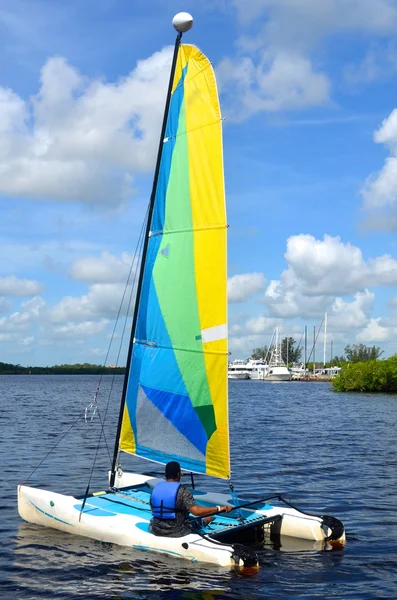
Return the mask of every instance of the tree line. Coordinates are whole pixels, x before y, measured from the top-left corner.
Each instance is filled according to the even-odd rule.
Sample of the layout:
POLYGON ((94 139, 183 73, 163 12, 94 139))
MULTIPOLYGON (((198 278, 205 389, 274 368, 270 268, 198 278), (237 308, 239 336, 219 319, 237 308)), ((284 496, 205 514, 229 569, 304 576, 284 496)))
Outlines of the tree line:
POLYGON ((17 374, 75 374, 89 374, 93 375, 100 374, 125 374, 125 367, 105 367, 101 365, 96 365, 87 363, 79 364, 80 363, 69 365, 70 364, 55 365, 51 367, 31 367, 33 366, 24 367, 19 364, 15 365, 8 363, 0 362, 0 375, 17 374))
POLYGON ((389 358, 381 360, 371 359, 366 361, 345 363, 338 375, 332 382, 334 390, 340 392, 372 392, 397 393, 397 354, 389 358))

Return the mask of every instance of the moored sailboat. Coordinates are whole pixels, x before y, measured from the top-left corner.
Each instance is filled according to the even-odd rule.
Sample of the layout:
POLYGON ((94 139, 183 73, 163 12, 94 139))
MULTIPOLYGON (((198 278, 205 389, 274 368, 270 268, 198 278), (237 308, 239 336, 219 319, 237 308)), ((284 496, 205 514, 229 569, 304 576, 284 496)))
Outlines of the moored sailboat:
POLYGON ((279 342, 279 330, 277 326, 274 335, 275 339, 275 343, 270 357, 268 368, 264 376, 264 380, 267 381, 277 382, 278 381, 291 381, 291 373, 288 368, 285 364, 282 359, 281 352, 281 346, 279 342))
POLYGON ((120 451, 163 464, 177 459, 184 470, 230 480, 227 377, 228 360, 227 325, 226 211, 224 195, 221 118, 215 78, 210 62, 195 46, 181 44, 182 33, 190 28, 193 19, 184 13, 174 19, 177 35, 149 210, 121 402, 109 486, 105 489, 79 497, 21 485, 18 489, 18 507, 21 517, 30 522, 103 541, 226 566, 255 566, 258 562, 256 554, 240 542, 262 539, 266 531, 326 543, 344 541, 343 525, 334 518, 306 515, 286 503, 277 508, 264 499, 240 505, 231 485, 227 495, 191 489, 198 505, 227 504, 237 507, 230 513, 216 515, 212 522, 180 538, 156 536, 150 532, 150 494, 159 479, 146 475, 123 472, 120 467, 120 451))

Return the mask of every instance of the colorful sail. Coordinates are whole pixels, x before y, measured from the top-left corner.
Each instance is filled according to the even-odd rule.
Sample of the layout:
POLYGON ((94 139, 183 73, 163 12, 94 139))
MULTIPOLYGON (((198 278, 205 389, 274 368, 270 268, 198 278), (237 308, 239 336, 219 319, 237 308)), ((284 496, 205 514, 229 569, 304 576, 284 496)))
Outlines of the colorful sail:
POLYGON ((230 474, 227 390, 227 323, 226 216, 224 190, 221 120, 215 77, 210 62, 195 46, 181 45, 179 49, 157 187, 135 337, 119 449, 161 463, 177 459, 183 468, 227 479, 230 474))

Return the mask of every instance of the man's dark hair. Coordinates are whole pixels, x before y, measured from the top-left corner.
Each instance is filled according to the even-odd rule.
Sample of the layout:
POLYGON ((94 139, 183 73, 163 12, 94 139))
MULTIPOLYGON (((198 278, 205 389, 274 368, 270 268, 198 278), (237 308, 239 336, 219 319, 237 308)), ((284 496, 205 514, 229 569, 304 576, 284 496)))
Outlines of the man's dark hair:
POLYGON ((181 470, 180 464, 179 463, 175 461, 170 461, 172 462, 167 463, 165 469, 165 475, 166 479, 176 479, 179 474, 180 474, 181 470))

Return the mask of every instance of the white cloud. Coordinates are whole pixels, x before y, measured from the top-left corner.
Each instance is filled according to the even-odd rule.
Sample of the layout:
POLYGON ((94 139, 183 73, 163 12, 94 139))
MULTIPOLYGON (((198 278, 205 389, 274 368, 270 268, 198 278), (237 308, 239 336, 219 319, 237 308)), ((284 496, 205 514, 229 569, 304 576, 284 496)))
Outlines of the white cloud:
MULTIPOLYGON (((70 262, 73 257, 91 253, 99 252, 103 247, 103 241, 97 239, 93 242, 75 239, 69 239, 66 243, 62 239, 46 240, 39 244, 32 245, 28 243, 24 244, 13 243, 12 239, 4 238, 0 238, 0 262, 3 274, 12 274, 16 272, 23 272, 24 269, 37 269, 37 267, 43 265, 47 268, 58 270, 70 262)), ((92 226, 92 216, 90 216, 90 221, 89 226, 92 226)), ((82 231, 86 223, 82 223, 82 231)), ((79 221, 83 221, 82 217, 79 221)))
POLYGON ((265 345, 265 343, 262 336, 248 335, 242 336, 229 338, 229 349, 231 356, 231 360, 238 358, 246 359, 251 355, 253 348, 265 345))
POLYGON ((125 282, 131 269, 131 265, 133 261, 133 255, 123 252, 120 258, 107 251, 103 251, 100 257, 87 257, 76 260, 72 265, 69 272, 71 276, 75 279, 90 283, 114 283, 125 282))
MULTIPOLYGON (((0 342, 5 342, 14 341, 14 337, 12 334, 8 333, 4 334, 5 333, 0 333, 0 342)), ((0 322, 0 327, 1 325, 1 320, 0 322)))
POLYGON ((0 313, 6 313, 10 310, 12 305, 11 301, 3 297, 0 297, 0 313))
POLYGON ((321 105, 328 102, 330 85, 326 76, 322 73, 314 71, 311 62, 305 57, 281 52, 274 56, 270 55, 261 57, 259 62, 255 63, 251 57, 247 57, 236 60, 224 59, 219 65, 217 71, 219 78, 221 92, 227 96, 225 100, 228 113, 228 117, 236 121, 241 121, 259 112, 297 109, 321 105))
POLYGON ((278 321, 276 319, 263 316, 249 318, 245 324, 244 330, 248 333, 257 335, 270 334, 275 328, 278 324, 278 321))
POLYGON ((366 326, 370 314, 373 308, 375 294, 366 289, 364 292, 358 292, 356 293, 352 302, 348 302, 339 297, 334 300, 330 315, 330 322, 333 328, 345 330, 349 330, 366 326))
POLYGON ((95 357, 101 357, 106 355, 106 350, 104 350, 100 348, 93 348, 88 350, 88 355, 95 357))
POLYGON ((106 328, 109 322, 108 320, 102 320, 100 321, 88 321, 80 323, 68 323, 62 326, 54 327, 54 334, 56 338, 68 338, 79 339, 94 335, 103 332, 106 328))
POLYGON ((376 0, 376 2, 357 0, 304 0, 252 0, 248 3, 244 0, 233 0, 241 20, 246 22, 256 20, 265 13, 268 19, 266 30, 272 44, 298 44, 302 47, 311 44, 327 34, 344 31, 356 31, 383 36, 392 34, 397 31, 397 7, 394 0, 376 0))
POLYGON ((276 318, 289 319, 298 318, 320 322, 326 311, 329 317, 329 325, 335 334, 344 337, 351 331, 365 327, 371 315, 374 303, 374 293, 368 289, 374 286, 397 286, 397 261, 389 255, 385 255, 365 260, 360 249, 352 244, 342 242, 340 238, 327 235, 321 240, 309 235, 302 234, 288 238, 285 256, 289 267, 282 272, 280 279, 270 281, 264 295, 264 300, 267 310, 267 316, 276 318), (355 296, 352 302, 348 299, 351 295, 355 296))
POLYGON ((39 282, 32 280, 24 279, 20 279, 14 276, 10 276, 6 277, 0 277, 0 296, 12 296, 17 297, 30 296, 34 296, 42 290, 42 286, 39 282))
MULTIPOLYGON (((338 295, 350 294, 367 287, 379 285, 397 285, 397 261, 388 254, 365 261, 359 248, 349 243, 343 243, 339 236, 333 237, 325 234, 322 240, 317 239, 313 236, 306 234, 288 237, 285 257, 289 266, 282 274, 280 282, 272 282, 270 289, 266 293, 270 298, 275 295, 277 289, 284 291, 292 290, 299 291, 305 296, 338 295)), ((276 297, 280 296, 280 290, 276 297)))
POLYGON ((30 337, 21 338, 23 339, 18 340, 19 345, 26 347, 29 347, 33 345, 34 341, 35 338, 32 336, 28 336, 30 337))
POLYGON ((60 57, 49 58, 41 71, 41 86, 37 95, 29 102, 25 102, 11 90, 0 88, 0 193, 9 195, 115 206, 122 204, 132 193, 132 178, 134 174, 152 168, 157 144, 172 51, 166 48, 147 59, 140 61, 132 72, 115 83, 87 79, 60 57))
MULTIPOLYGON (((252 0, 234 0, 242 33, 238 41, 237 55, 232 58, 225 58, 218 67, 221 92, 225 94, 224 102, 226 115, 235 120, 240 121, 262 111, 294 110, 323 105, 329 102, 331 83, 318 61, 318 47, 327 37, 353 32, 373 35, 381 39, 391 37, 397 32, 397 7, 394 0, 379 0, 375 2, 358 0, 252 0)), ((369 55, 359 74, 355 73, 357 77, 374 78, 394 61, 393 47, 388 46, 383 53, 378 48, 376 75, 373 57, 369 55)))
POLYGON ((12 314, 7 317, 2 317, 0 320, 0 326, 3 331, 17 332, 22 330, 26 330, 31 326, 33 322, 37 322, 43 315, 45 307, 45 301, 40 297, 35 297, 21 304, 21 309, 23 310, 13 312, 12 314))
MULTIPOLYGON (((91 321, 97 318, 114 318, 117 314, 119 309, 125 286, 121 284, 93 284, 88 293, 79 297, 66 296, 58 304, 49 311, 49 317, 52 323, 64 323, 76 321, 91 321)), ((124 311, 127 309, 124 305, 124 311)))
POLYGON ((345 81, 350 85, 354 86, 361 83, 369 83, 379 79, 387 77, 396 72, 397 68, 397 51, 394 43, 387 43, 386 45, 382 44, 372 44, 361 62, 357 64, 349 64, 345 66, 344 73, 345 81))
POLYGON ((255 295, 262 291, 263 291, 266 281, 265 277, 262 273, 254 272, 255 273, 250 273, 235 275, 228 279, 228 298, 229 302, 240 302, 244 301, 250 297, 255 295))
POLYGON ((370 320, 361 332, 357 334, 356 338, 357 342, 365 343, 368 344, 374 342, 382 342, 387 341, 393 337, 395 338, 396 328, 392 328, 386 327, 381 324, 382 320, 381 318, 371 318, 370 320))
POLYGON ((362 193, 364 200, 364 207, 368 210, 388 208, 394 208, 397 203, 397 157, 391 156, 386 159, 383 167, 379 173, 370 175, 366 181, 362 193))
POLYGON ((383 143, 388 145, 392 148, 395 148, 397 143, 397 109, 394 109, 388 117, 382 121, 380 128, 374 133, 374 140, 378 143, 383 143))
POLYGON ((271 315, 283 318, 304 317, 315 318, 321 316, 326 310, 329 303, 329 299, 326 295, 312 296, 305 295, 305 291, 293 286, 289 290, 284 286, 282 282, 273 280, 265 292, 264 301, 268 308, 271 315))
POLYGON ((394 109, 386 119, 384 119, 380 127, 374 134, 374 142, 385 144, 389 150, 390 154, 386 159, 383 168, 377 173, 372 173, 367 179, 361 191, 364 201, 364 207, 371 216, 367 223, 369 227, 373 227, 379 229, 392 229, 396 227, 397 185, 397 109, 394 109))

